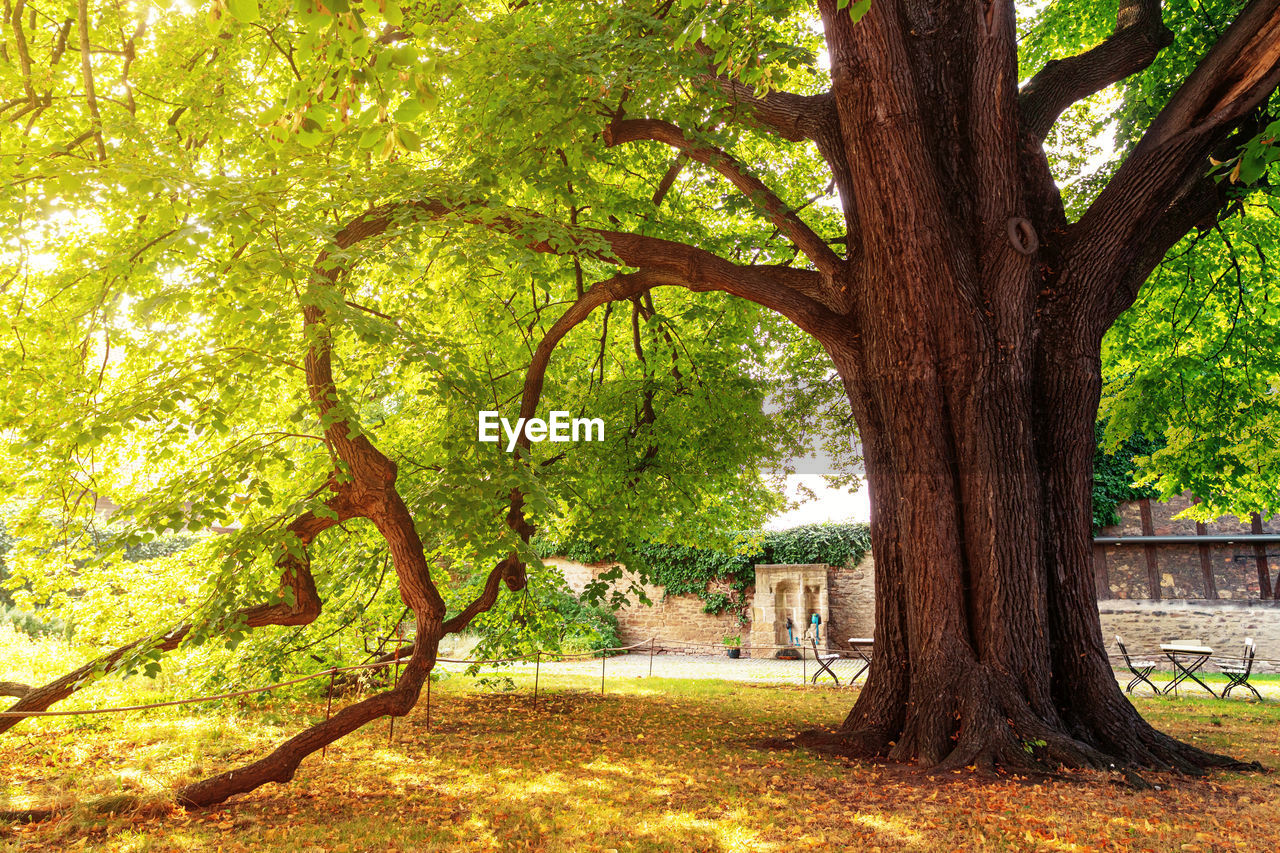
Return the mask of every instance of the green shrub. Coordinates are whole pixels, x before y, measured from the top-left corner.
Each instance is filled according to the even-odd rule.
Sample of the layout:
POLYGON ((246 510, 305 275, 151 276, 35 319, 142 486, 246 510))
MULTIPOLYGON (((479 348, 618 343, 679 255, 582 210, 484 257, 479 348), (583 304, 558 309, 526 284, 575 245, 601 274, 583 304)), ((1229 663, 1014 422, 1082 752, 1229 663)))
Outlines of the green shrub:
POLYGON ((10 624, 17 630, 33 638, 38 638, 44 636, 70 636, 70 626, 61 619, 51 618, 44 618, 16 607, 7 605, 0 605, 0 624, 10 624))

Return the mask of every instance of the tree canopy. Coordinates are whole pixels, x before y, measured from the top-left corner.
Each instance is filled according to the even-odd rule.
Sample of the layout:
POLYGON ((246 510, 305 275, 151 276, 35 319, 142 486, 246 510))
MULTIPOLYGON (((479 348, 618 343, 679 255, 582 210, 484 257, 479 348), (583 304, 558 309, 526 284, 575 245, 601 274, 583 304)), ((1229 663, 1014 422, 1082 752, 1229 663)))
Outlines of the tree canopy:
MULTIPOLYGON (((1109 339, 1110 424, 1165 436, 1161 488, 1197 487, 1224 458, 1234 465, 1223 501, 1262 499, 1271 456, 1252 454, 1269 425, 1269 357, 1235 329, 1241 316, 1221 289, 1265 270, 1235 253, 1223 209, 1254 212, 1273 172, 1280 22, 1275 2, 984 5, 775 0, 627 3, 296 0, 54 7, 24 0, 6 7, 0 149, 4 173, 0 354, 2 486, 38 512, 87 517, 98 494, 120 503, 121 549, 173 531, 236 523, 236 532, 205 544, 190 590, 172 595, 182 624, 110 655, 97 669, 253 627, 311 625, 334 594, 380 577, 388 556, 418 629, 403 683, 294 738, 243 774, 194 784, 181 796, 201 804, 291 773, 305 755, 367 719, 411 708, 444 633, 459 630, 542 571, 528 539, 538 525, 590 540, 679 541, 756 524, 776 503, 763 472, 795 453, 805 433, 825 427, 846 463, 853 426, 830 402, 847 398, 863 438, 876 506, 877 643, 906 657, 879 656, 844 743, 927 763, 1128 761, 1193 769, 1220 761, 1152 733, 1109 683, 1087 568, 1088 493, 1103 336, 1172 246, 1185 242, 1154 278, 1160 289, 1191 279, 1188 298, 1151 297, 1172 319, 1172 343, 1135 313, 1109 339), (522 439, 515 454, 475 440, 478 410, 530 417, 553 408, 605 419, 606 440, 567 451, 522 439), (1188 398, 1148 368, 1197 363, 1225 377, 1214 399, 1188 398), (1194 413, 1231 426, 1219 447, 1180 433, 1194 413), (1017 548, 1003 537, 1031 508, 1042 522, 1017 548), (1115 157, 1088 151, 1114 126, 1115 157), (1177 331, 1205 319, 1194 343, 1177 331), (1236 382, 1242 359, 1260 371, 1236 382)), ((29 556, 56 548, 64 577, 83 568, 75 528, 63 520, 23 545, 29 556)), ((75 673, 23 703, 54 702, 85 679, 75 673)), ((1267 215, 1244 224, 1265 247, 1267 215)))

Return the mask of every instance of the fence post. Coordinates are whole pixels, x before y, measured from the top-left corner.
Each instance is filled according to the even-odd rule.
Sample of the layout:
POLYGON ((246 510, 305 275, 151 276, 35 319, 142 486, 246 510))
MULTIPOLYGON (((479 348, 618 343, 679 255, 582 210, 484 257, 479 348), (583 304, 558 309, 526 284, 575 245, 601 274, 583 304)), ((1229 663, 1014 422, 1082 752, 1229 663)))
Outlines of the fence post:
POLYGON ((802 662, 802 685, 807 684, 807 658, 805 657, 803 648, 800 649, 802 662))
POLYGON ((432 673, 428 671, 426 690, 426 727, 428 732, 430 731, 431 723, 431 691, 432 673))
POLYGON ((535 650, 535 683, 533 697, 533 710, 536 711, 537 705, 538 689, 540 669, 540 650, 535 650))
POLYGON ((604 696, 605 678, 605 663, 607 659, 606 653, 602 650, 601 654, 602 656, 601 685, 601 695, 604 696))
POLYGON ((649 666, 648 677, 652 678, 653 669, 653 665, 655 638, 651 637, 650 644, 649 666))

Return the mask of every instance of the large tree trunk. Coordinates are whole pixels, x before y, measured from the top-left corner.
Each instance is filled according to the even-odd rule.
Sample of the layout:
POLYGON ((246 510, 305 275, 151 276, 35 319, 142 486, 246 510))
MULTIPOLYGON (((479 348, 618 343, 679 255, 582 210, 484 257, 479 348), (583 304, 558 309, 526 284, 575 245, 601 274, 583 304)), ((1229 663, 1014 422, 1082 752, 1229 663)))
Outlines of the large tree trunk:
POLYGON ((860 352, 833 347, 839 371, 852 378, 845 382, 860 428, 872 501, 872 535, 876 564, 876 652, 867 685, 837 734, 806 733, 801 742, 843 754, 876 755, 937 767, 1150 767, 1191 772, 1235 762, 1174 741, 1150 727, 1122 694, 1109 663, 1098 618, 1089 551, 1093 426, 1099 394, 1097 341, 1060 343, 1046 336, 1020 360, 989 357, 963 369, 928 355, 897 370, 905 346, 928 350, 926 339, 940 336, 940 327, 915 332, 901 325, 881 330, 862 328, 860 352))
MULTIPOLYGON (((851 300, 840 327, 818 333, 844 381, 865 451, 876 562, 876 653, 867 685, 837 735, 807 734, 803 739, 822 748, 937 766, 1140 766, 1194 771, 1234 763, 1154 732, 1122 694, 1105 655, 1090 559, 1091 473, 1102 335, 1197 206, 1187 199, 1214 201, 1201 190, 1209 134, 1199 125, 1168 134, 1134 153, 1140 166, 1150 151, 1152 172, 1101 200, 1077 226, 1067 222, 1042 149, 1043 110, 1056 110, 1054 81, 1042 78, 1036 105, 1019 104, 1012 4, 876 3, 856 26, 834 2, 820 2, 833 66, 833 93, 852 191, 842 195, 850 232, 860 236, 841 283, 851 300), (1139 239, 1144 214, 1160 232, 1158 239, 1139 239)), ((1269 53, 1244 75, 1275 74, 1269 53)), ((1204 112, 1190 103, 1186 121, 1203 121, 1204 112)), ((1157 6, 1152 40, 1162 43, 1157 6)))

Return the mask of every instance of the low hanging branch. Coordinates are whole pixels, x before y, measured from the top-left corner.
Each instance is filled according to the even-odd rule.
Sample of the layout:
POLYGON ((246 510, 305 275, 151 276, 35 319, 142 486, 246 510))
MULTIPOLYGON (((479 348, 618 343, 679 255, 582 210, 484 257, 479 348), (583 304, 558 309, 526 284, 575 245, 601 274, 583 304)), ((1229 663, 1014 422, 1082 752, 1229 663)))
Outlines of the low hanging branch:
MULTIPOLYGON (((321 517, 309 512, 302 515, 286 528, 301 542, 301 557, 285 553, 277 564, 283 571, 278 602, 260 604, 233 612, 218 620, 217 626, 240 626, 250 628, 309 624, 320 614, 322 605, 310 569, 307 547, 323 531, 353 517, 350 506, 340 493, 325 503, 338 517, 321 517)), ((40 712, 109 674, 116 672, 136 654, 149 651, 168 652, 178 648, 194 627, 190 622, 162 634, 144 638, 119 648, 39 688, 29 688, 19 701, 6 710, 10 712, 40 712)), ((0 734, 26 719, 19 716, 0 717, 0 734)))
MULTIPOLYGON (((413 707, 434 664, 441 636, 466 629, 472 618, 494 606, 503 581, 513 590, 524 587, 524 566, 513 551, 489 572, 482 593, 455 616, 444 621, 444 604, 435 585, 411 516, 394 486, 395 466, 364 435, 352 432, 347 413, 340 410, 332 374, 331 337, 323 311, 311 304, 304 306, 304 324, 312 340, 306 361, 307 382, 313 400, 329 425, 325 438, 349 471, 357 513, 372 520, 389 545, 403 598, 416 616, 416 631, 408 662, 397 684, 391 689, 350 706, 324 722, 311 727, 288 740, 269 755, 253 763, 188 786, 178 792, 178 800, 188 806, 210 806, 269 782, 289 782, 305 757, 380 716, 405 716, 413 707)), ((521 417, 530 417, 535 413, 552 351, 564 335, 604 302, 627 298, 656 285, 682 283, 670 274, 644 272, 622 276, 591 286, 542 339, 528 370, 522 395, 521 417)), ((523 516, 524 495, 513 489, 507 519, 508 526, 527 542, 535 530, 523 516)), ((342 249, 385 229, 388 218, 380 228, 360 219, 334 239, 342 249)), ((322 256, 317 266, 319 277, 335 285, 342 271, 322 256)), ((527 453, 531 443, 523 433, 517 445, 527 453)))

